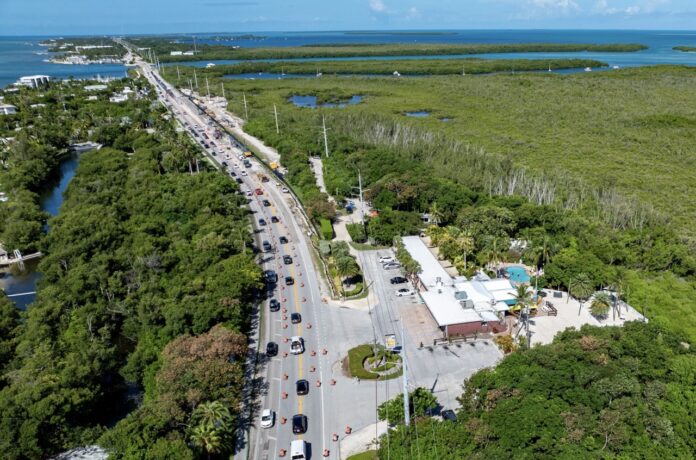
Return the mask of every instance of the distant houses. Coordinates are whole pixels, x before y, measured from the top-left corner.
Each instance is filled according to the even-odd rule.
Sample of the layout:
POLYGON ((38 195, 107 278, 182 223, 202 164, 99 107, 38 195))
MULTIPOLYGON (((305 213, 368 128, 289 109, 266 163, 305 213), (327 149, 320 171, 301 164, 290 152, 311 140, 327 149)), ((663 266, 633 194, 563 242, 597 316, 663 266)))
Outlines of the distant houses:
POLYGON ((0 104, 0 115, 11 115, 17 113, 17 109, 16 106, 9 104, 0 104))
POLYGON ((14 84, 17 86, 25 86, 31 88, 38 88, 42 86, 47 85, 50 81, 50 76, 44 75, 33 75, 29 76, 23 76, 14 84))

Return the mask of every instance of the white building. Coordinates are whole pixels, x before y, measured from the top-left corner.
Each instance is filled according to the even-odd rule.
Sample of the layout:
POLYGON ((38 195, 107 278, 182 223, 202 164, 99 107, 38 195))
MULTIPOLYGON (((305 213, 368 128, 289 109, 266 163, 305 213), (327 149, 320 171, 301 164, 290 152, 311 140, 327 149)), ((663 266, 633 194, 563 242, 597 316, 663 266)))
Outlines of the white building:
POLYGON ((0 104, 0 114, 4 115, 8 115, 15 114, 17 111, 16 106, 9 104, 0 104))
POLYGON ((88 85, 83 88, 87 91, 98 91, 105 90, 109 87, 107 85, 101 84, 98 84, 94 85, 88 85))
POLYGON ((30 76, 21 76, 17 83, 19 85, 26 86, 32 88, 37 88, 44 85, 49 83, 50 77, 46 75, 34 75, 30 76))
POLYGON ((420 237, 416 236, 402 237, 405 248, 414 260, 420 264, 422 270, 418 273, 419 293, 437 324, 446 336, 465 336, 478 333, 497 333, 506 330, 507 326, 504 319, 505 314, 510 308, 510 304, 514 302, 514 288, 508 280, 491 280, 487 279, 470 281, 463 277, 452 278, 442 266, 420 237))
POLYGON ((184 53, 181 51, 171 51, 170 54, 172 56, 180 56, 184 53))

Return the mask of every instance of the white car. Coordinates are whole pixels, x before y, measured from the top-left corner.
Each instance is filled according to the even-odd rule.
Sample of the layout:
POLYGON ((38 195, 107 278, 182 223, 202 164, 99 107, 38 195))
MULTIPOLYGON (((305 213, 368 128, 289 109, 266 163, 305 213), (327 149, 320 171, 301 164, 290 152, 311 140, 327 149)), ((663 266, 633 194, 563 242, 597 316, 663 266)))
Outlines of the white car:
POLYGON ((408 288, 402 288, 396 291, 396 296, 400 297, 414 295, 415 293, 412 289, 408 288))
POLYGON ((245 193, 247 197, 252 197, 253 195, 252 191, 248 190, 250 191, 246 191, 246 193, 245 193))
POLYGON ((242 170, 241 173, 242 176, 247 176, 247 172, 244 170, 242 170))
POLYGON ((394 262, 394 258, 392 256, 386 255, 388 256, 383 256, 379 257, 379 262, 383 264, 394 262))
POLYGON ((262 412, 261 418, 261 422, 260 424, 261 428, 269 428, 273 427, 275 419, 275 412, 269 409, 264 409, 262 412))
POLYGON ((283 193, 289 193, 289 189, 285 187, 283 187, 282 190, 283 193))

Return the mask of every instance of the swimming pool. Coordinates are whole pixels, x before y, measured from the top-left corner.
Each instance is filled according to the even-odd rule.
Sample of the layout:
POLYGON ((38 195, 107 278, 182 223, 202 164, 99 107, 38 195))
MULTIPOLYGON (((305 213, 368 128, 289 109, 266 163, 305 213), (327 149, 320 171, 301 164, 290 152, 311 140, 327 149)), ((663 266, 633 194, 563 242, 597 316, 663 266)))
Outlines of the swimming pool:
POLYGON ((531 279, 524 268, 520 266, 511 266, 506 268, 506 272, 509 274, 511 281, 518 283, 529 283, 531 279))

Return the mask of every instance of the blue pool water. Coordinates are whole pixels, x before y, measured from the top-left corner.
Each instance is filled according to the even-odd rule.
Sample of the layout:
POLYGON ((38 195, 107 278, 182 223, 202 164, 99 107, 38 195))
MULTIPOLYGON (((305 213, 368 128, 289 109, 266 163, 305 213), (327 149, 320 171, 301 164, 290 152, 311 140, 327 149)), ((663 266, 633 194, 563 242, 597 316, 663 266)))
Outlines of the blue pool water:
POLYGON ((506 271, 510 276, 510 280, 517 283, 529 283, 531 279, 524 268, 519 266, 511 266, 506 269, 506 271))

